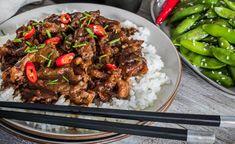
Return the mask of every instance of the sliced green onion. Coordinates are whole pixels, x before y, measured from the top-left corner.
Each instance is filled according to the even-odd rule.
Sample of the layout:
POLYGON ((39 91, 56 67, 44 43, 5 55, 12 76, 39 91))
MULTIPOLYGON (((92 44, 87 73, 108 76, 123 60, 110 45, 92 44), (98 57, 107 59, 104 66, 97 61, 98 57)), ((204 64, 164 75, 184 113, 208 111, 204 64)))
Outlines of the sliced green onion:
POLYGON ((50 59, 47 64, 47 67, 50 67, 52 62, 52 60, 50 59))
POLYGON ((24 51, 26 53, 33 53, 38 51, 37 47, 35 46, 31 47, 27 47, 24 51))
POLYGON ((106 25, 104 28, 104 30, 108 28, 109 26, 110 25, 106 25))
POLYGON ((45 48, 46 44, 40 44, 36 47, 39 49, 45 48))
POLYGON ((48 60, 50 60, 48 58, 42 55, 40 55, 43 59, 48 60))
POLYGON ((27 33, 28 32, 23 32, 23 36, 25 36, 27 33))
POLYGON ((88 32, 91 37, 96 38, 98 37, 93 33, 93 31, 91 29, 87 28, 85 28, 87 32, 88 32))
POLYGON ((87 18, 87 16, 85 16, 79 19, 81 21, 87 18))
POLYGON ((120 38, 116 38, 118 39, 115 39, 109 42, 109 44, 113 44, 119 42, 120 40, 120 38))
POLYGON ((65 81, 68 82, 70 81, 64 76, 62 76, 65 81))
POLYGON ((5 37, 6 33, 4 32, 5 31, 1 29, 2 36, 3 34, 5 37))
POLYGON ((56 80, 52 80, 47 83, 49 85, 54 85, 58 83, 58 79, 54 79, 56 80))
POLYGON ((43 23, 37 22, 32 23, 33 26, 41 25, 43 23))
POLYGON ((48 38, 52 38, 52 36, 49 30, 46 30, 46 35, 47 33, 48 38))
POLYGON ((92 15, 87 12, 84 12, 83 14, 88 17, 89 17, 91 16, 92 15))
POLYGON ((83 44, 77 44, 73 46, 73 48, 77 48, 80 47, 88 45, 85 43, 81 43, 83 44))
POLYGON ((99 60, 99 63, 101 63, 102 58, 103 58, 109 55, 105 54, 98 57, 99 60))
POLYGON ((66 32, 62 32, 62 34, 65 38, 66 37, 68 36, 64 33, 66 32))
POLYGON ((27 27, 29 31, 32 30, 32 26, 30 25, 27 27))
POLYGON ((22 40, 20 39, 16 39, 12 42, 18 43, 22 43, 22 40))
POLYGON ((26 43, 28 46, 32 46, 32 43, 27 41, 26 42, 26 43))
POLYGON ((74 31, 74 29, 71 25, 67 25, 69 29, 72 29, 70 30, 74 31))
POLYGON ((52 58, 51 57, 54 53, 56 51, 53 50, 48 56, 48 58, 52 58))
POLYGON ((70 45, 73 44, 69 41, 65 41, 66 44, 70 45))
POLYGON ((88 22, 88 24, 89 26, 93 18, 91 16, 88 22))

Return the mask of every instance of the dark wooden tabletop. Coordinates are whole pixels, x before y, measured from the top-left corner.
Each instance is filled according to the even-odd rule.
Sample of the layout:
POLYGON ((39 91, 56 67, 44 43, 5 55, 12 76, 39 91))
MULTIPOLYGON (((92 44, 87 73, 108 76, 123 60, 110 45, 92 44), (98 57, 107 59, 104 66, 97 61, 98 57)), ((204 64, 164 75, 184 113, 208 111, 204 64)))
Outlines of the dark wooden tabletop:
MULTIPOLYGON (((206 114, 235 115, 235 100, 233 97, 226 94, 215 88, 198 76, 188 68, 184 66, 183 69, 183 75, 181 85, 178 92, 177 96, 175 100, 171 106, 168 111, 171 112, 185 113, 206 114)), ((158 126, 171 127, 189 129, 208 131, 215 131, 216 135, 216 143, 223 143, 230 144, 235 143, 235 129, 220 129, 204 127, 193 127, 185 125, 165 124, 159 124, 158 122, 158 126)), ((125 139, 118 142, 112 143, 115 144, 167 144, 175 144, 179 143, 180 144, 184 142, 168 140, 135 136, 131 136, 125 139)), ((16 137, 0 129, 0 144, 32 144, 34 143, 16 137)), ((150 10, 150 4, 151 0, 143 0, 142 5, 140 9, 137 14, 151 21, 150 10)), ((50 0, 45 0, 44 2, 38 5, 29 5, 24 7, 19 10, 17 14, 35 8, 47 5, 56 4, 50 0)))

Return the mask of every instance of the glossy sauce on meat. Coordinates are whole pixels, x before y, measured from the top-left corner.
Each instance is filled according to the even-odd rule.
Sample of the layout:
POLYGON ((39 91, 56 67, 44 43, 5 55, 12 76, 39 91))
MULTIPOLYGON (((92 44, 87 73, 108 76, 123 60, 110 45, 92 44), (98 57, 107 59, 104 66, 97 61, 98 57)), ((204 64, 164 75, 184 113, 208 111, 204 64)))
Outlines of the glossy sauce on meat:
POLYGON ((83 12, 76 12, 69 15, 71 19, 68 24, 62 23, 60 19, 60 15, 52 15, 40 22, 31 21, 25 26, 20 27, 16 32, 17 35, 15 40, 9 41, 0 48, 0 55, 3 84, 2 88, 14 87, 16 92, 20 93, 25 102, 46 103, 55 103, 61 95, 71 100, 72 103, 79 105, 88 105, 94 101, 94 99, 105 102, 109 102, 113 96, 122 99, 128 99, 129 93, 131 88, 129 78, 136 76, 142 76, 147 73, 148 69, 146 62, 142 55, 142 46, 143 41, 129 39, 137 30, 133 28, 126 29, 121 27, 120 22, 106 18, 100 15, 99 11, 83 12), (38 79, 34 84, 27 79, 25 72, 25 66, 28 61, 34 63, 37 73, 38 79), (75 57, 72 62, 58 67, 56 61, 58 57, 70 53, 74 53, 75 57), (91 28, 91 24, 101 26, 105 31, 105 35, 100 36, 91 28), (34 27, 36 31, 35 34, 27 40, 24 39, 25 33, 31 29, 34 27), (45 44, 47 40, 55 37, 61 41, 55 44, 52 43, 45 44))

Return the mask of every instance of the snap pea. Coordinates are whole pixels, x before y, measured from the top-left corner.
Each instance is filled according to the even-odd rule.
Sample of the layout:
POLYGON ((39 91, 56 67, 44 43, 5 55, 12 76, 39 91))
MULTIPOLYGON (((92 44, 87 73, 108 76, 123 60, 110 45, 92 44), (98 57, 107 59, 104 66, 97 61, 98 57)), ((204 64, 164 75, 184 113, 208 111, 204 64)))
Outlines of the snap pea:
POLYGON ((217 38, 212 36, 209 36, 201 40, 203 42, 212 43, 213 44, 217 44, 218 40, 217 38))
POLYGON ((234 28, 235 28, 235 20, 231 19, 227 22, 234 28))
POLYGON ((235 2, 232 2, 228 0, 224 0, 224 1, 226 4, 230 9, 235 10, 235 2))
POLYGON ((216 19, 218 20, 214 20, 213 23, 214 24, 215 24, 225 27, 232 28, 230 24, 229 24, 227 20, 223 19, 216 19))
POLYGON ((203 70, 202 73, 219 84, 223 86, 228 87, 234 86, 234 83, 231 77, 224 74, 219 70, 214 71, 212 70, 213 71, 209 70, 203 70))
POLYGON ((231 66, 228 66, 228 69, 231 76, 234 82, 235 82, 235 67, 231 66))
POLYGON ((210 19, 211 18, 216 18, 217 16, 216 11, 215 13, 214 9, 210 8, 212 9, 209 9, 205 15, 206 15, 206 17, 210 19))
POLYGON ((173 23, 174 22, 182 19, 193 14, 199 13, 204 11, 207 10, 207 6, 205 5, 200 4, 190 7, 188 7, 182 10, 177 11, 171 18, 170 21, 170 23, 173 23))
POLYGON ((223 18, 228 19, 235 19, 235 11, 229 9, 224 7, 215 7, 214 9, 217 14, 218 15, 223 18))
POLYGON ((189 30, 193 25, 200 17, 200 15, 198 14, 194 15, 193 15, 184 20, 178 25, 174 31, 173 30, 172 36, 175 37, 189 30))
POLYGON ((230 50, 234 50, 234 47, 225 39, 221 37, 220 39, 219 37, 219 43, 220 47, 226 49, 230 50))
POLYGON ((235 31, 232 29, 226 27, 220 26, 216 24, 206 24, 202 26, 203 30, 209 34, 216 37, 222 37, 229 41, 230 43, 235 44, 235 31))
POLYGON ((208 35, 208 33, 203 30, 202 27, 198 27, 196 28, 191 30, 183 34, 176 38, 177 39, 175 40, 180 42, 180 40, 185 39, 192 40, 196 40, 198 41, 203 39, 207 37, 208 35))
POLYGON ((212 52, 215 57, 222 62, 229 65, 234 66, 235 66, 235 53, 233 51, 225 49, 219 48, 212 48, 212 52))
POLYGON ((180 46, 180 52, 182 55, 183 56, 189 61, 189 59, 188 55, 190 52, 190 51, 182 46, 180 46))
POLYGON ((198 54, 200 54, 206 56, 213 56, 212 51, 211 53, 211 49, 208 43, 204 43, 190 40, 181 40, 180 43, 181 45, 189 50, 198 54))

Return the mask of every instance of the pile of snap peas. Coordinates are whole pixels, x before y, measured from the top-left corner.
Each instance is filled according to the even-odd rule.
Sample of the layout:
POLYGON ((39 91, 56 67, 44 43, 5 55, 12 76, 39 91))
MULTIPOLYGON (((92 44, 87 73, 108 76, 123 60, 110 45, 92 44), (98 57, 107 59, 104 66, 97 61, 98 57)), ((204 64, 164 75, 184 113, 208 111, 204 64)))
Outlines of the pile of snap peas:
POLYGON ((235 86, 235 2, 227 0, 182 0, 175 8, 172 12, 168 19, 170 26, 171 39, 182 55, 193 65, 199 68, 204 75, 221 85, 225 87, 231 87, 235 86))

